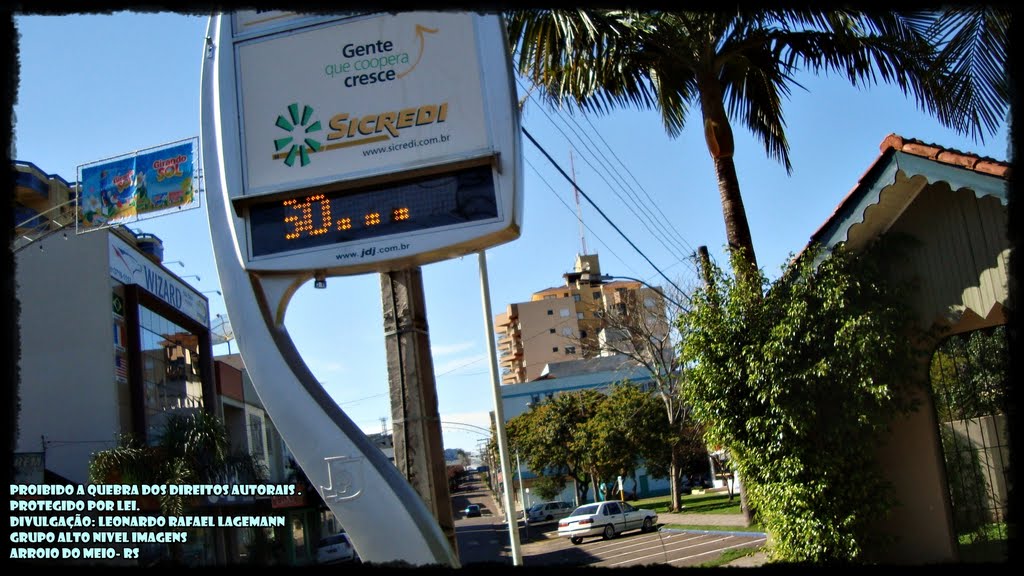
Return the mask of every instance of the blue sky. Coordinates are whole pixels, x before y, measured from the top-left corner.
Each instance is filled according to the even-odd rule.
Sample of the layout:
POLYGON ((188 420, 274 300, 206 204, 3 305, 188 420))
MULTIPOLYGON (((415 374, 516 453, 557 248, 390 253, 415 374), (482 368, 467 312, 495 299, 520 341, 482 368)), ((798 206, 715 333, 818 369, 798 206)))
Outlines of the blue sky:
MULTIPOLYGON (((117 13, 106 15, 18 16, 20 81, 15 106, 15 158, 73 182, 80 164, 199 135, 200 61, 208 18, 170 13, 117 13)), ((879 154, 879 143, 890 133, 1002 160, 1008 157, 1007 126, 981 143, 942 127, 891 86, 854 89, 844 79, 796 75, 806 90, 795 89, 784 107, 793 171, 788 175, 741 126, 735 126, 736 164, 759 264, 773 277, 791 254, 798 252, 879 154)), ((677 139, 667 137, 656 112, 623 110, 595 118, 553 110, 532 97, 526 104, 522 124, 567 172, 572 148, 577 184, 663 272, 683 287, 696 283, 694 268, 684 257, 705 244, 718 262, 724 261, 725 233, 713 165, 705 146, 699 117, 688 117, 689 128, 677 139), (613 164, 615 177, 601 166, 613 164)), ((303 286, 290 304, 285 323, 305 361, 346 413, 367 432, 381 431, 381 417, 391 424, 378 274, 329 279, 327 290, 303 286)), ((477 258, 470 256, 422 267, 441 421, 488 427, 487 414, 493 407, 477 258)), ((510 303, 528 300, 532 292, 560 284, 582 246, 571 187, 525 138, 525 213, 521 238, 487 251, 493 313, 501 312, 510 303)), ((164 242, 166 261, 182 260, 186 266, 171 269, 205 292, 219 289, 210 241, 204 196, 202 208, 134 223, 131 227, 158 235, 164 242)), ((665 282, 588 204, 582 207, 587 251, 601 255, 602 272, 640 278, 657 285, 665 282)), ((444 426, 445 447, 474 450, 483 436, 444 426)), ((222 298, 210 293, 211 316, 225 312, 222 298)), ((228 353, 226 344, 215 348, 215 353, 228 353)))

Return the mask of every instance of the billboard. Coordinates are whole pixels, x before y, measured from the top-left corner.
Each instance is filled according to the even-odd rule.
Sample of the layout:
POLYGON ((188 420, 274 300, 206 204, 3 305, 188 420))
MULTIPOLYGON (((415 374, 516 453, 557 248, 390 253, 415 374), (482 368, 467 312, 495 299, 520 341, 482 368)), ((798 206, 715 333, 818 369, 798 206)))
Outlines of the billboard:
POLYGON ((86 231, 116 224, 122 224, 162 214, 172 209, 194 208, 199 206, 196 183, 197 137, 188 140, 177 142, 85 165, 79 167, 78 173, 81 189, 78 198, 78 231, 86 231))
POLYGON ((476 32, 472 14, 416 12, 349 20, 237 42, 237 92, 243 138, 244 194, 252 196, 340 181, 484 155, 491 150, 486 126, 476 32))
POLYGON ((243 266, 252 271, 279 272, 314 269, 324 276, 355 274, 419 265, 466 255, 519 237, 522 212, 521 143, 514 79, 503 24, 499 16, 454 12, 407 12, 313 17, 270 11, 224 16, 215 22, 204 60, 202 124, 204 173, 222 175, 216 185, 239 221, 232 224, 243 266))

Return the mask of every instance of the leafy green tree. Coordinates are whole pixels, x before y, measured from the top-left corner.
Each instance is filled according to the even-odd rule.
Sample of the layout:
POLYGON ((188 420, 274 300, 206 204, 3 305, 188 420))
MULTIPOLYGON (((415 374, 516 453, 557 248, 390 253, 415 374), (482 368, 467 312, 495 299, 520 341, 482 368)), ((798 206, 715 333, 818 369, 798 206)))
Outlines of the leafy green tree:
POLYGON ((521 456, 527 460, 530 469, 545 474, 565 475, 575 480, 579 501, 584 501, 590 486, 590 479, 599 476, 599 462, 594 453, 595 449, 593 434, 586 426, 605 396, 593 389, 561 394, 541 404, 532 406, 530 410, 508 421, 506 426, 510 444, 513 450, 519 450, 521 456))
POLYGON ((679 484, 683 470, 682 458, 689 452, 684 431, 690 426, 689 407, 683 400, 681 392, 686 372, 674 348, 679 341, 675 320, 683 310, 680 301, 684 296, 678 293, 669 298, 658 289, 645 288, 639 291, 623 291, 614 306, 609 306, 603 315, 604 351, 627 357, 644 368, 650 376, 649 384, 650 396, 660 403, 664 416, 650 433, 658 433, 658 441, 636 443, 654 450, 665 449, 657 453, 657 458, 668 455, 667 472, 658 476, 670 478, 670 510, 681 509, 681 493, 679 484))
POLYGON ((540 475, 533 483, 531 488, 541 500, 546 501, 554 500, 562 491, 565 487, 565 477, 560 475, 540 475))
MULTIPOLYGON (((669 424, 664 404, 658 394, 646 392, 632 382, 624 381, 614 385, 588 426, 594 429, 601 463, 602 480, 609 482, 620 476, 633 478, 632 492, 636 492, 635 470, 642 463, 652 476, 672 478, 678 495, 678 474, 692 473, 696 468, 690 454, 702 454, 706 468, 706 452, 701 435, 685 434, 693 425, 680 426, 669 424)), ((682 503, 677 501, 675 509, 680 509, 682 503)))
POLYGON ((976 331, 966 335, 956 335, 945 340, 937 349, 931 361, 930 374, 939 421, 948 422, 1004 412, 1006 375, 1010 372, 1005 325, 990 330, 976 331))
POLYGON ((655 425, 660 424, 658 417, 662 412, 662 407, 647 394, 642 393, 634 384, 626 382, 616 384, 598 407, 594 415, 586 424, 589 429, 595 445, 594 453, 597 460, 600 480, 607 484, 618 476, 632 477, 640 461, 639 447, 643 444, 637 440, 642 436, 651 439, 656 433, 655 425))
POLYGON ((744 125, 764 146, 766 154, 791 170, 782 103, 797 83, 797 72, 839 74, 858 87, 879 81, 895 84, 943 124, 973 134, 984 130, 993 131, 1008 108, 1004 69, 992 68, 1005 60, 1005 29, 989 23, 1002 24, 1010 19, 983 19, 979 30, 995 32, 978 38, 957 11, 923 12, 832 10, 733 10, 717 12, 678 12, 588 9, 584 10, 512 10, 507 16, 509 41, 520 73, 541 89, 540 94, 557 105, 568 104, 587 112, 602 113, 622 105, 659 111, 668 134, 675 137, 683 131, 692 108, 698 108, 708 150, 714 162, 729 248, 740 253, 748 266, 736 268, 757 275, 757 263, 734 161, 733 123, 744 125), (995 51, 1002 49, 1002 57, 985 58, 989 42, 996 42, 995 51))
POLYGON ((786 561, 839 562, 862 560, 866 544, 873 543, 871 525, 883 516, 893 500, 876 459, 875 448, 885 437, 892 418, 915 407, 904 387, 923 359, 916 345, 924 336, 913 328, 915 319, 905 297, 907 286, 893 284, 875 254, 886 250, 891 258, 899 246, 890 242, 880 242, 871 254, 853 255, 839 247, 815 266, 821 248, 808 248, 762 296, 763 275, 750 273, 729 277, 716 268, 712 285, 695 296, 692 311, 681 319, 683 357, 692 367, 687 394, 711 444, 728 448, 745 482, 749 499, 772 538, 772 554, 786 561), (760 275, 760 283, 744 285, 760 275))

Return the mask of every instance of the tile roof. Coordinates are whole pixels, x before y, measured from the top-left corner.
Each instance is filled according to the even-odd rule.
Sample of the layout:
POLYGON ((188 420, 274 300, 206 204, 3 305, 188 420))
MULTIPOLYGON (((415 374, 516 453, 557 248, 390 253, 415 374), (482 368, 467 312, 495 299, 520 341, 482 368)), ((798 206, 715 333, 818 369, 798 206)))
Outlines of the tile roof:
POLYGON ((885 153, 889 148, 944 163, 1006 179, 1009 179, 1011 175, 1010 164, 990 158, 967 153, 933 144, 928 144, 916 139, 907 139, 895 134, 890 134, 882 142, 880 146, 880 155, 885 153))
MULTIPOLYGON (((956 167, 1008 180, 1011 176, 1010 163, 953 149, 911 138, 907 138, 891 133, 883 139, 879 147, 880 151, 879 156, 865 171, 832 213, 811 236, 811 242, 815 242, 831 222, 839 216, 843 209, 861 189, 866 179, 890 157, 893 152, 901 152, 956 167)), ((805 246, 794 260, 798 260, 808 246, 805 246)))

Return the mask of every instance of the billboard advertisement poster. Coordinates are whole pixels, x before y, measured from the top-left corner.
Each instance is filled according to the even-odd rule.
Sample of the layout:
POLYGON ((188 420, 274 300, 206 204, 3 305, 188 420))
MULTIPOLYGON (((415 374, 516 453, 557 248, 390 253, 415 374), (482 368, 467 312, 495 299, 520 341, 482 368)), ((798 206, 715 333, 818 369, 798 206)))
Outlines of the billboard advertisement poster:
POLYGON ((191 140, 146 150, 80 167, 79 228, 87 230, 114 224, 134 221, 146 216, 155 216, 172 208, 198 207, 195 185, 196 140, 191 140))
POLYGON ((473 14, 415 12, 358 19, 237 42, 238 98, 242 121, 245 194, 251 196, 297 189, 480 156, 492 151, 486 120, 473 14))

